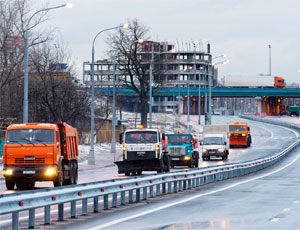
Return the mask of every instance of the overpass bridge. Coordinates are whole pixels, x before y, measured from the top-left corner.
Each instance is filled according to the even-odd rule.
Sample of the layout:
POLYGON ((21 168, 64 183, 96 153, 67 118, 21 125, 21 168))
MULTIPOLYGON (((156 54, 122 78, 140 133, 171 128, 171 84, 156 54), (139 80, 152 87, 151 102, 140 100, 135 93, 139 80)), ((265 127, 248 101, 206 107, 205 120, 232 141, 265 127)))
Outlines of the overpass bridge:
MULTIPOLYGON (((246 97, 251 97, 257 99, 257 113, 262 114, 278 115, 284 107, 286 106, 282 104, 282 100, 288 98, 300 98, 300 88, 245 88, 214 87, 212 90, 212 98, 223 97, 237 97, 241 98, 246 97)), ((182 113, 186 113, 187 109, 187 99, 188 91, 187 87, 179 88, 170 88, 163 88, 155 89, 153 93, 154 101, 154 106, 158 104, 155 100, 156 97, 167 98, 171 98, 171 102, 166 101, 165 105, 171 105, 178 104, 180 109, 182 113)), ((197 114, 199 103, 198 95, 199 95, 199 87, 192 87, 189 89, 189 93, 192 98, 190 101, 191 105, 191 113, 197 114)), ((117 91, 117 95, 131 96, 135 96, 136 94, 132 89, 119 88, 117 91)), ((103 93, 107 95, 112 95, 112 88, 100 88, 96 89, 96 93, 103 93)), ((200 92, 201 96, 201 110, 204 111, 204 100, 203 96, 207 93, 208 95, 208 89, 201 88, 200 92)))

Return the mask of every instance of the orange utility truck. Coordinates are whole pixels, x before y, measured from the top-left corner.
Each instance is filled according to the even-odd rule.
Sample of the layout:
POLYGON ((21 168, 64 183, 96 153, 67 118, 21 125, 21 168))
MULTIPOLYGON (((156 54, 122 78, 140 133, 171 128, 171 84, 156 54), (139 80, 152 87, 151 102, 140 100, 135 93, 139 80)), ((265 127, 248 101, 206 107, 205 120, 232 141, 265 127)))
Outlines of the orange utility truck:
POLYGON ((65 123, 61 122, 56 124, 44 123, 15 124, 8 126, 6 133, 3 151, 3 176, 4 174, 7 189, 12 190, 16 186, 21 189, 30 189, 34 187, 35 181, 53 181, 54 186, 58 186, 76 184, 78 177, 78 164, 77 160, 78 156, 78 142, 77 129, 65 123))
POLYGON ((250 146, 252 142, 250 131, 250 126, 245 122, 239 122, 237 121, 234 123, 229 124, 229 129, 230 145, 231 147, 235 146, 239 146, 250 147, 250 146))

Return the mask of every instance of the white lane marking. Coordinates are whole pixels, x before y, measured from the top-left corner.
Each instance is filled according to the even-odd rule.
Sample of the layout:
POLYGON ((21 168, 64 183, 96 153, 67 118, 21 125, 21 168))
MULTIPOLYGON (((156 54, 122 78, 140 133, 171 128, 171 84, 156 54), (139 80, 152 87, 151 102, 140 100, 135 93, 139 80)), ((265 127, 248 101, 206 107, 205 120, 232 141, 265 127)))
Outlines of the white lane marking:
MULTIPOLYGON (((294 133, 297 139, 299 136, 298 132, 297 132, 294 130, 287 127, 285 127, 278 125, 266 123, 257 121, 253 121, 261 124, 262 123, 266 124, 270 126, 273 126, 285 129, 289 131, 294 133)), ((266 128, 262 128, 260 125, 259 128, 265 129, 266 128)), ((268 131, 267 128, 266 130, 268 131)))
MULTIPOLYGON (((243 181, 222 188, 212 191, 186 198, 180 201, 178 201, 155 208, 136 214, 118 219, 119 220, 114 220, 98 226, 87 229, 90 230, 96 230, 106 228, 123 222, 143 216, 147 215, 151 213, 155 212, 174 206, 188 202, 195 199, 213 194, 227 190, 238 186, 239 185, 245 184, 253 181, 267 177, 281 171, 295 163, 300 157, 299 153, 293 160, 284 166, 278 169, 268 173, 264 175, 259 176, 243 181)), ((275 218, 273 219, 277 219, 276 222, 280 220, 279 219, 279 218, 275 218)))
POLYGON ((284 212, 288 212, 292 209, 288 208, 283 209, 284 212))
POLYGON ((279 218, 273 218, 273 220, 272 218, 270 222, 277 222, 281 219, 279 218))
POLYGON ((300 201, 298 200, 292 202, 295 204, 298 204, 300 201))

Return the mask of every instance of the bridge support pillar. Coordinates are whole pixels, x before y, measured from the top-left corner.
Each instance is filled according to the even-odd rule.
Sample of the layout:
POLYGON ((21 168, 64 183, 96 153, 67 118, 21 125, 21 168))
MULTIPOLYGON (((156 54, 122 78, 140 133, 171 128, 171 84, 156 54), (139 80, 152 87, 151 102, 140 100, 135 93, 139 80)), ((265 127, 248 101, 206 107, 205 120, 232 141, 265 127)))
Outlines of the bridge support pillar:
POLYGON ((257 111, 258 115, 266 116, 267 115, 271 116, 272 115, 280 115, 282 108, 284 108, 284 106, 282 103, 283 98, 277 97, 258 97, 256 98, 257 102, 257 111))

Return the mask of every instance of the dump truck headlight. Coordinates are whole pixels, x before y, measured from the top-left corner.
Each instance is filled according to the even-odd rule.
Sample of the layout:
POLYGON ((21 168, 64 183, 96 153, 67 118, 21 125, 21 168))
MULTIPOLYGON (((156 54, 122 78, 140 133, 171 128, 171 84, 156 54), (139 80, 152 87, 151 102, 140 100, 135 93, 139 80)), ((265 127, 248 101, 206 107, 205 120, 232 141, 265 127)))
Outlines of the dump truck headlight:
POLYGON ((7 170, 3 170, 3 175, 12 175, 13 174, 13 170, 11 169, 5 169, 7 170))
POLYGON ((45 174, 48 176, 51 176, 56 174, 56 169, 50 168, 51 169, 47 169, 45 174))
POLYGON ((246 136, 247 135, 243 133, 242 136, 246 136))
POLYGON ((185 155, 184 160, 190 160, 192 158, 190 156, 186 156, 185 155))
POLYGON ((231 136, 231 133, 229 133, 229 136, 231 136))
POLYGON ((207 149, 202 149, 202 152, 207 152, 207 149))
POLYGON ((218 152, 223 152, 223 149, 218 149, 218 152))

